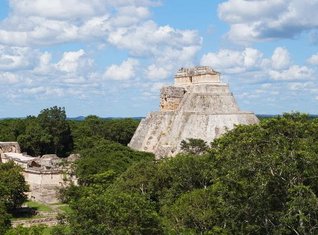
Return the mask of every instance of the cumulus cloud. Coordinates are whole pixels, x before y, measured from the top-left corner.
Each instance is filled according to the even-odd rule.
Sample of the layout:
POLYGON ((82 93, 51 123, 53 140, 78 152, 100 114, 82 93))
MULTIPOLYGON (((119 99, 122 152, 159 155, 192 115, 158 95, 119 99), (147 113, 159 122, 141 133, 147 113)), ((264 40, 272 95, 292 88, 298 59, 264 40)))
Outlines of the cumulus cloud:
POLYGON ((45 52, 41 54, 39 58, 39 62, 38 64, 33 70, 35 74, 46 74, 51 72, 53 68, 53 64, 51 63, 52 57, 52 56, 49 52, 45 52))
POLYGON ((120 65, 116 65, 114 64, 107 68, 104 74, 104 78, 106 79, 115 80, 128 80, 134 77, 135 75, 136 66, 140 63, 137 60, 129 58, 121 63, 120 65))
POLYGON ((198 35, 196 31, 190 30, 177 30, 169 26, 159 26, 153 21, 150 20, 134 27, 129 27, 119 28, 111 34, 109 36, 108 41, 112 44, 122 49, 126 49, 133 55, 137 56, 150 55, 154 55, 161 54, 162 50, 176 49, 176 52, 201 45, 201 39, 198 35))
POLYGON ((222 49, 216 53, 208 53, 204 55, 201 60, 201 65, 208 65, 221 71, 225 71, 228 73, 240 73, 245 71, 251 68, 259 67, 262 61, 263 55, 259 50, 252 48, 247 48, 242 51, 236 50, 222 49))
POLYGON ((311 80, 314 74, 314 70, 306 66, 292 64, 290 54, 286 48, 277 47, 270 58, 266 58, 259 50, 252 48, 246 48, 243 50, 233 50, 223 49, 215 53, 206 53, 201 59, 201 64, 211 66, 222 73, 229 74, 237 74, 239 75, 248 74, 249 79, 255 79, 255 81, 264 80, 269 78, 273 81, 284 81, 307 80, 311 80))
POLYGON ((315 30, 318 28, 318 17, 315 10, 318 8, 318 2, 310 0, 292 0, 288 1, 282 0, 229 0, 219 4, 218 10, 219 18, 230 24, 230 31, 227 33, 230 40, 241 43, 258 40, 262 40, 280 38, 292 38, 303 32, 315 30))
POLYGON ((15 84, 19 82, 19 80, 15 74, 14 73, 6 72, 0 72, 0 84, 4 84, 5 86, 5 84, 10 85, 15 84))
POLYGON ((153 64, 151 65, 149 65, 146 71, 146 77, 152 80, 160 80, 166 78, 172 72, 166 67, 159 67, 153 64))
POLYGON ((311 91, 318 92, 318 88, 314 81, 309 81, 307 82, 293 82, 288 84, 289 89, 293 91, 311 91))
POLYGON ((56 64, 57 69, 63 72, 69 73, 73 73, 79 70, 80 67, 84 67, 85 65, 90 66, 92 63, 92 61, 88 59, 89 60, 83 60, 84 55, 85 57, 85 52, 83 49, 77 50, 79 51, 64 52, 62 59, 56 64))
POLYGON ((279 47, 277 48, 276 48, 271 58, 272 63, 272 67, 275 69, 283 69, 287 68, 290 64, 290 55, 287 49, 279 47))
POLYGON ((25 69, 32 65, 32 62, 37 55, 37 52, 32 50, 31 48, 25 47, 10 47, 2 45, 0 45, 0 71, 17 70, 21 69, 25 69))
POLYGON ((132 86, 132 84, 150 84, 146 86, 140 86, 141 93, 145 91, 158 92, 151 84, 164 84, 160 81, 171 77, 180 66, 192 65, 194 59, 201 48, 202 40, 197 31, 191 30, 182 30, 166 25, 159 25, 151 19, 151 7, 158 6, 160 1, 154 0, 94 0, 90 1, 72 0, 66 2, 61 0, 9 0, 10 10, 8 17, 0 21, 0 74, 1 84, 15 84, 6 89, 6 93, 2 93, 0 97, 10 97, 15 99, 40 98, 45 98, 76 95, 81 97, 93 95, 106 95, 115 80, 122 82, 115 85, 132 86), (93 58, 100 53, 100 48, 110 49, 127 55, 119 64, 108 64, 99 60, 97 66, 93 58), (65 49, 74 42, 78 45, 85 44, 82 49, 69 50, 65 49), (58 49, 52 51, 49 47, 53 45, 58 49))
POLYGON ((90 1, 70 0, 69 1, 55 0, 48 1, 44 0, 11 0, 10 3, 11 12, 7 18, 0 23, 0 43, 10 45, 26 46, 35 45, 48 45, 67 42, 80 41, 85 41, 94 39, 102 42, 112 34, 121 28, 134 26, 142 22, 150 16, 149 7, 158 5, 156 1, 148 0, 115 1, 109 0, 94 0, 90 1))
POLYGON ((307 61, 311 64, 316 65, 318 65, 318 53, 313 55, 309 58, 308 59, 307 61))
MULTIPOLYGON (((272 51, 272 55, 263 55, 260 51, 253 48, 246 48, 242 50, 233 50, 223 49, 213 53, 206 53, 201 59, 201 65, 210 65, 222 74, 221 79, 231 85, 231 89, 235 95, 241 107, 255 105, 256 112, 263 113, 287 112, 291 110, 298 110, 302 109, 305 103, 315 102, 315 98, 318 94, 318 70, 308 65, 295 64, 292 60, 289 51, 284 48, 278 47, 272 51), (254 104, 263 104, 259 106, 254 104)), ((308 110, 314 110, 309 107, 308 110)))
POLYGON ((313 74, 313 70, 305 66, 293 65, 292 66, 285 70, 281 71, 270 70, 269 73, 270 77, 275 80, 285 80, 289 81, 300 80, 304 80, 311 79, 313 74))
POLYGON ((10 5, 16 15, 29 16, 29 15, 57 19, 73 18, 82 17, 88 17, 96 14, 97 13, 102 13, 105 8, 105 4, 102 3, 104 1, 92 0, 88 2, 75 0, 62 1, 64 0, 53 0, 49 1, 43 0, 10 0, 10 5))

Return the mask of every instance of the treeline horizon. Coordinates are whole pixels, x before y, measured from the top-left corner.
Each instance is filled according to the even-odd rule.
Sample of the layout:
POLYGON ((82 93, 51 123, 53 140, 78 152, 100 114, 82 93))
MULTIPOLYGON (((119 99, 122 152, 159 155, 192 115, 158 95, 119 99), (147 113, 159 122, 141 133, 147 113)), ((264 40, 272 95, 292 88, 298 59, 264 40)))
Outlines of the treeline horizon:
MULTIPOLYGON (((129 118, 128 119, 140 120, 146 117, 144 116, 110 116, 102 117, 94 114, 91 114, 86 116, 79 115, 81 116, 77 116, 71 117, 73 116, 67 116, 66 118, 67 120, 82 121, 86 118, 90 116, 95 116, 102 119, 107 120, 125 119, 129 118)), ((259 118, 271 118, 283 115, 285 113, 287 113, 289 112, 284 112, 284 113, 278 114, 254 114, 259 118)), ((28 116, 24 117, 4 117, 0 118, 0 122, 1 120, 16 119, 26 119, 28 116)), ((318 114, 303 113, 307 115, 311 118, 318 118, 318 114)), ((291 112, 297 113, 299 111, 293 111, 291 112)))
POLYGON ((28 116, 25 118, 6 119, 0 120, 0 141, 17 141, 20 145, 21 151, 26 152, 32 156, 37 156, 45 154, 56 154, 60 157, 65 157, 70 154, 81 150, 88 147, 88 143, 102 139, 117 142, 124 145, 128 144, 139 123, 139 120, 130 118, 123 118, 117 119, 109 118, 105 119, 92 115, 86 117, 82 120, 77 120, 67 119, 65 108, 55 106, 53 107, 44 109, 36 116, 28 116))

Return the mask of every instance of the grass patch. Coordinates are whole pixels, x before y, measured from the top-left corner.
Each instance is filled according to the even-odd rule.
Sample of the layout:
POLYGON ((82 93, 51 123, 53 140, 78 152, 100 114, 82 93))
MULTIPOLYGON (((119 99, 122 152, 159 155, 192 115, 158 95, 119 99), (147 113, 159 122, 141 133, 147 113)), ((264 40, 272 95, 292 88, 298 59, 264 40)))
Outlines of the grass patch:
POLYGON ((27 204, 26 205, 27 207, 35 209, 38 212, 51 212, 53 211, 51 207, 45 204, 44 204, 37 202, 33 201, 29 201, 25 203, 27 204))
POLYGON ((17 209, 12 213, 13 217, 12 220, 18 220, 42 218, 46 216, 44 216, 38 213, 44 212, 49 213, 53 211, 53 209, 48 205, 41 203, 33 201, 27 201, 24 205, 23 207, 17 209))
POLYGON ((60 208, 58 209, 66 213, 72 212, 71 211, 71 209, 68 204, 63 204, 57 208, 60 208))

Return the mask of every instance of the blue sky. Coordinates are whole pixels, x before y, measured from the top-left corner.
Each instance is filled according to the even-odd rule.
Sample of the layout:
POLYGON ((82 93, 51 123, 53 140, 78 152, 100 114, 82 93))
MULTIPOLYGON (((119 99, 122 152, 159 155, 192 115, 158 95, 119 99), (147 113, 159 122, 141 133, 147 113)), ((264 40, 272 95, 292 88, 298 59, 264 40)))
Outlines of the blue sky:
POLYGON ((69 116, 88 115, 92 114, 104 117, 115 116, 120 117, 143 116, 159 108, 159 91, 162 86, 172 84, 175 72, 181 67, 200 65, 208 65, 222 73, 222 79, 229 84, 242 110, 252 111, 259 114, 278 114, 284 112, 297 111, 318 114, 318 27, 318 0, 228 0, 224 1, 212 0, 89 0, 0 0, 0 117, 23 117, 29 115, 37 115, 42 109, 56 105, 65 107, 69 116))

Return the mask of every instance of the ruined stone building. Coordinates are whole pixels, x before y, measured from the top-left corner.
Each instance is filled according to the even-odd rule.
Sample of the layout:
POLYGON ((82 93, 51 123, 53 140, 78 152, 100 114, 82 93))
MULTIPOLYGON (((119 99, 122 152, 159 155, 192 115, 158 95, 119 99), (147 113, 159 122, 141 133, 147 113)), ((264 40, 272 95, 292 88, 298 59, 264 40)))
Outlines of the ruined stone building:
POLYGON ((133 149, 155 153, 157 158, 168 156, 173 156, 180 152, 180 145, 181 141, 191 138, 203 139, 209 143, 227 131, 233 128, 237 124, 251 124, 258 123, 257 117, 251 112, 240 111, 233 95, 229 89, 228 84, 222 82, 220 78, 220 74, 209 67, 203 66, 191 68, 181 68, 175 76, 175 85, 161 88, 160 103, 160 111, 148 114, 146 118, 141 121, 129 145, 133 149))
POLYGON ((76 184, 77 182, 75 176, 68 174, 68 169, 69 163, 74 160, 74 156, 71 155, 68 159, 62 159, 53 154, 44 155, 40 157, 34 157, 30 156, 25 153, 21 153, 19 144, 16 142, 0 142, 0 163, 5 163, 9 161, 13 161, 16 164, 22 167, 24 177, 26 182, 30 187, 30 191, 28 194, 29 199, 46 203, 58 203, 58 189, 67 185, 71 180, 76 184))

